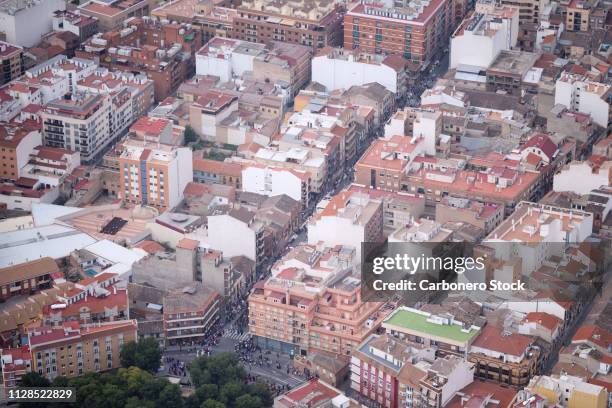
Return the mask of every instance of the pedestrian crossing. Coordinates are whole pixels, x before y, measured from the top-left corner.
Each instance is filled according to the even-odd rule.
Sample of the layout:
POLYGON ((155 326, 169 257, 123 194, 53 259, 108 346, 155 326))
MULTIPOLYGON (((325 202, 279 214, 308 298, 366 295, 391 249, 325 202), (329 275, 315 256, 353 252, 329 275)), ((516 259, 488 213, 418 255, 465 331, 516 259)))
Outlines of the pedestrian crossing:
POLYGON ((251 335, 247 332, 245 332, 241 334, 240 333, 230 329, 225 329, 223 333, 222 332, 222 337, 238 341, 244 341, 249 339, 251 335))

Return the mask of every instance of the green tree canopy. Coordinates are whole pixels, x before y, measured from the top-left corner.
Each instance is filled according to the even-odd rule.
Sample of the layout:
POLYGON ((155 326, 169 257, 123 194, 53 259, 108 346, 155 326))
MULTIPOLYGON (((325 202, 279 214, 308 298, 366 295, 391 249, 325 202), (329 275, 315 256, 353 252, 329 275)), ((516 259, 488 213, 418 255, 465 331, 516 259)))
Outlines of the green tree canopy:
POLYGON ((134 366, 152 373, 156 373, 159 369, 161 364, 161 352, 157 340, 151 337, 149 337, 136 342, 132 341, 126 343, 122 346, 120 354, 121 362, 124 367, 129 367, 134 366))

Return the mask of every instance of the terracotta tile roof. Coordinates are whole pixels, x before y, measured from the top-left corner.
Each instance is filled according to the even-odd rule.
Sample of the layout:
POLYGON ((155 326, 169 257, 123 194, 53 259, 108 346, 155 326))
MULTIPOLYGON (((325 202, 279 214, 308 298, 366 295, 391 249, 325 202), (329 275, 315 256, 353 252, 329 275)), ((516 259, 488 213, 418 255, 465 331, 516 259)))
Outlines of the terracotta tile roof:
POLYGON ((149 240, 144 240, 140 242, 134 247, 142 249, 150 254, 153 254, 159 252, 164 251, 165 248, 162 245, 155 241, 149 240))
POLYGON ((536 133, 523 145, 523 150, 529 147, 533 147, 538 148, 552 161, 553 157, 557 150, 557 146, 547 135, 540 133, 536 133))
POLYGON ((15 282, 19 282, 25 279, 34 278, 48 274, 58 273, 59 269, 57 264, 51 257, 46 257, 40 259, 0 269, 0 285, 6 285, 15 282))
POLYGON ((524 320, 527 322, 535 322, 545 327, 551 331, 553 331, 562 324, 562 320, 557 317, 547 313, 543 312, 531 312, 526 315, 524 320))
POLYGON ((177 244, 177 248, 192 250, 196 249, 199 245, 199 241, 187 238, 182 238, 177 244))
POLYGON ((504 387, 500 385, 479 380, 475 380, 457 393, 463 395, 463 401, 461 395, 455 395, 444 408, 471 408, 475 407, 484 408, 496 408, 509 407, 517 394, 517 390, 509 387, 504 387), (489 396, 491 400, 500 401, 496 403, 491 402, 484 404, 489 396))
POLYGON ((577 342, 589 341, 605 349, 608 349, 612 343, 612 333, 609 332, 597 326, 591 325, 587 325, 579 328, 572 339, 572 343, 577 342))
POLYGON ((196 171, 205 172, 213 174, 219 174, 237 177, 241 176, 242 169, 241 165, 237 163, 223 162, 207 159, 201 158, 197 158, 194 154, 193 165, 193 170, 196 171))
POLYGON ((472 347, 477 347, 498 352, 509 355, 516 356, 522 356, 526 351, 529 346, 533 343, 533 339, 527 336, 515 333, 504 335, 503 328, 492 325, 486 325, 481 331, 476 340, 472 343, 472 347))

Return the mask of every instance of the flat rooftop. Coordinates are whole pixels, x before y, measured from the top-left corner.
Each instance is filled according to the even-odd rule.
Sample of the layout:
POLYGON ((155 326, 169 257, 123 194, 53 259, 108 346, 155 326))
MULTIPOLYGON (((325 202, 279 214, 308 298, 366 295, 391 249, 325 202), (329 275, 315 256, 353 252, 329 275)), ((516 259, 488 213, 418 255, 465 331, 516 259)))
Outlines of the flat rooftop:
POLYGON ((498 72, 521 76, 523 78, 539 58, 538 54, 522 51, 518 51, 503 50, 500 53, 487 70, 498 72))
POLYGON ((468 330, 463 329, 462 324, 440 324, 428 321, 429 315, 402 308, 397 310, 383 322, 383 325, 388 324, 396 327, 418 332, 429 335, 452 340, 456 342, 467 342, 477 335, 479 330, 471 328, 468 330))

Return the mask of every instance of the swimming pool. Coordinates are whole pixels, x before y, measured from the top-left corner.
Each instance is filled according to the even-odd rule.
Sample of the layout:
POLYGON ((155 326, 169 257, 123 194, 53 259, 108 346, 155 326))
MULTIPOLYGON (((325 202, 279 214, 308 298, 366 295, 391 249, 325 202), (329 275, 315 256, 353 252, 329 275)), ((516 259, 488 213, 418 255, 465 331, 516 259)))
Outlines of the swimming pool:
POLYGON ((92 268, 85 270, 85 272, 88 276, 92 277, 97 275, 99 273, 94 269, 90 269, 92 268))

